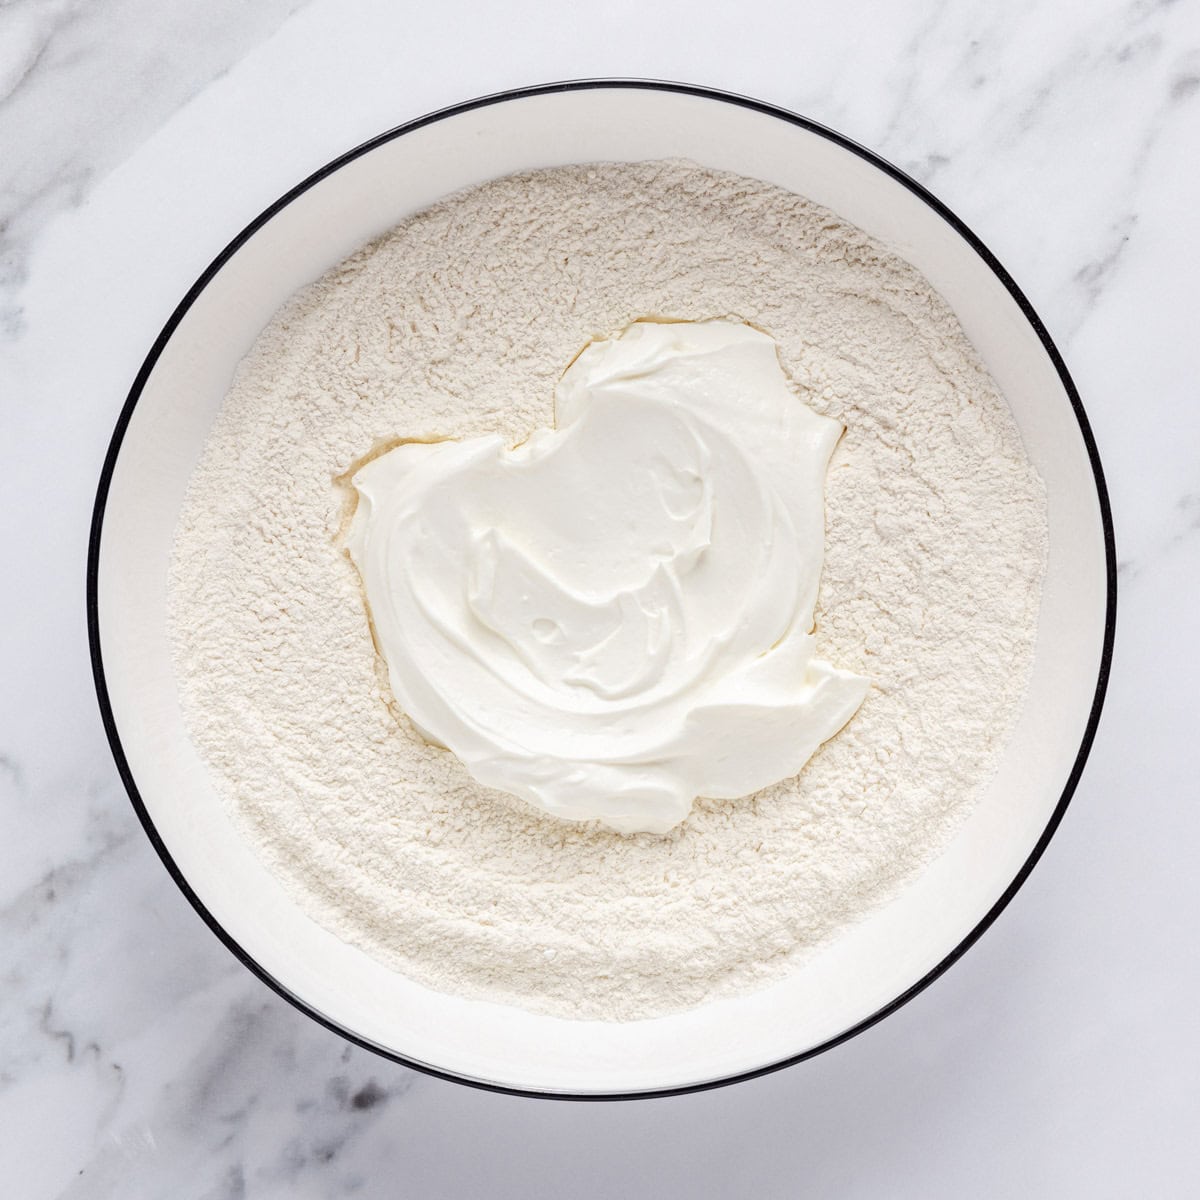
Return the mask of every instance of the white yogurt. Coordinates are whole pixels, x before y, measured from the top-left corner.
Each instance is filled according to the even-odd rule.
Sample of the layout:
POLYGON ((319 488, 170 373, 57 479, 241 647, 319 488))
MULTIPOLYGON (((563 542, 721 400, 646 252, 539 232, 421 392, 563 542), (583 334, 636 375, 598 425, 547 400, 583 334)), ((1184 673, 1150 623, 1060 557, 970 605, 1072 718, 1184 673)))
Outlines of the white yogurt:
POLYGON ((586 348, 564 373, 556 392, 556 429, 540 429, 514 449, 497 437, 399 445, 362 467, 353 478, 359 501, 348 536, 395 699, 426 738, 453 751, 480 783, 509 792, 557 818, 598 821, 621 833, 665 833, 688 815, 695 797, 738 798, 794 774, 859 708, 870 681, 817 659, 812 619, 824 553, 824 479, 841 426, 808 408, 789 391, 772 338, 742 323, 712 321, 696 323, 639 322, 586 348))

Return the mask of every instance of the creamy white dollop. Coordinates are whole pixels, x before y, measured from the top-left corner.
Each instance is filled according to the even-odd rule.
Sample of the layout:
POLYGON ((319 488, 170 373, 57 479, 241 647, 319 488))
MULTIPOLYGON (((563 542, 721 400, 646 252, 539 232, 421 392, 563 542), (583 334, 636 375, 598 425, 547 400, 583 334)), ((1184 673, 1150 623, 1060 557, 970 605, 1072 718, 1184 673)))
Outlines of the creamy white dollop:
POLYGON ((815 657, 813 616, 824 552, 824 479, 841 426, 809 409, 789 391, 772 338, 746 324, 720 320, 694 323, 639 322, 584 349, 562 376, 555 397, 556 429, 540 429, 515 448, 498 437, 398 445, 361 467, 352 478, 359 500, 347 535, 395 699, 425 738, 454 752, 481 784, 509 792, 557 818, 600 821, 615 831, 665 833, 687 816, 696 797, 737 798, 792 775, 859 709, 869 682, 815 657))

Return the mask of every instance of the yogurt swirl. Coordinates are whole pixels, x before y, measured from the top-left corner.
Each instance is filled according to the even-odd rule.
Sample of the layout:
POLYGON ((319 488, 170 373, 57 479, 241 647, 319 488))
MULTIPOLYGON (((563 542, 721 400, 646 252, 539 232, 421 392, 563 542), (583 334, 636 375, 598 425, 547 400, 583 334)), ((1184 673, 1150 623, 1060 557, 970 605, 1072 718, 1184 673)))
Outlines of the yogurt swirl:
POLYGON ((555 395, 556 429, 540 429, 514 448, 497 436, 397 446, 359 468, 352 480, 359 501, 346 537, 395 699, 425 738, 452 751, 482 785, 507 791, 548 814, 573 821, 596 820, 621 833, 666 833, 688 815, 695 797, 739 798, 795 773, 859 709, 870 682, 816 658, 813 617, 824 551, 824 478, 842 427, 808 408, 789 391, 772 338, 746 324, 716 320, 696 323, 639 322, 584 349, 562 376, 555 395))

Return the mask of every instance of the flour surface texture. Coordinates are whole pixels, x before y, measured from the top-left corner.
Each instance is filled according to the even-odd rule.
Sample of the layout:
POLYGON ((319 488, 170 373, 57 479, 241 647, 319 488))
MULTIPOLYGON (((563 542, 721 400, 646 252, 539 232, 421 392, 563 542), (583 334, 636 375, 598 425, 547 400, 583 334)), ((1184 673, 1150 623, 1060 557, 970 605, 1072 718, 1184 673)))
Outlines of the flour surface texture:
POLYGON ((490 182, 414 216, 295 296, 271 322, 241 366, 188 490, 171 569, 171 628, 184 710, 192 736, 245 837, 313 919, 383 962, 436 989, 570 1017, 636 1020, 775 981, 910 880, 943 847, 992 775, 1027 686, 1046 550, 1045 496, 1005 404, 946 305, 917 271, 827 210, 764 183, 675 162, 562 168, 490 182), (823 655, 873 682, 858 715, 795 776, 741 800, 698 799, 689 818, 665 837, 560 822, 475 782, 454 756, 425 742, 399 713, 367 627, 358 575, 340 547, 348 511, 343 478, 371 447, 397 440, 501 436, 511 444, 552 421, 556 380, 585 344, 646 317, 745 320, 771 334, 797 399, 847 426, 826 477, 826 546, 815 619, 823 655))

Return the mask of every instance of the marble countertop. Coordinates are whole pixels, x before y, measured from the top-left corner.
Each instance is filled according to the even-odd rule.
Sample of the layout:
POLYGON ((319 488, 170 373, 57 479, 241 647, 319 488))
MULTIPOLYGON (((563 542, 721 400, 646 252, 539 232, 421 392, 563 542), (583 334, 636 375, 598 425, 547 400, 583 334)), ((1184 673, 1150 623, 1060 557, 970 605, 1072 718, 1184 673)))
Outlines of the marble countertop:
POLYGON ((1190 678, 1200 651, 1200 344, 1192 279, 1200 257, 1200 9, 1192 3, 903 0, 887 5, 762 0, 744 14, 704 0, 656 5, 614 0, 584 22, 566 5, 448 0, 426 7, 375 0, 189 0, 9 0, 0 9, 0 532, 6 561, 0 658, 0 1193, 11 1197, 189 1198, 393 1196, 1118 1197, 1195 1195, 1200 1094, 1197 951, 1200 742, 1190 678), (669 77, 753 94, 832 125, 917 175, 974 228, 1024 287, 1065 354, 1092 420, 1112 491, 1122 583, 1115 667, 1100 733, 1070 813, 1033 876, 993 928, 943 979, 881 1025, 813 1061, 750 1083, 695 1096, 624 1104, 563 1104, 491 1095, 413 1073, 349 1045, 288 1006, 242 968, 188 908, 139 828, 108 753, 92 690, 84 624, 84 561, 93 491, 111 428, 136 369, 170 309, 229 236, 295 181, 342 150, 404 119, 470 96, 549 79, 601 75, 669 77))

